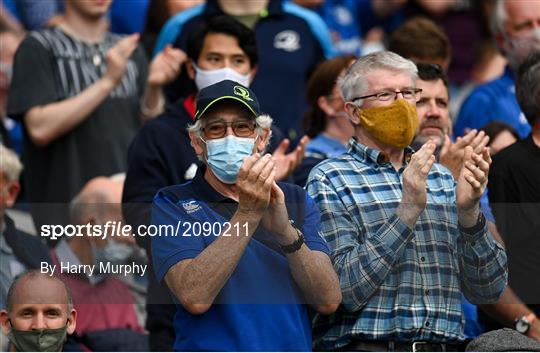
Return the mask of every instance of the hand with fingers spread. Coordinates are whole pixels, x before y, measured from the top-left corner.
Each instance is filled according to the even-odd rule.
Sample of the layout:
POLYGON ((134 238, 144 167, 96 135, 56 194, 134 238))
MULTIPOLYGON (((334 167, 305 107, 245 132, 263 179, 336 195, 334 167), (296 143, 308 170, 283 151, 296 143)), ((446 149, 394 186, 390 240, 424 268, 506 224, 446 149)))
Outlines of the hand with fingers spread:
POLYGON ((148 84, 152 86, 162 86, 167 84, 177 78, 181 71, 181 65, 187 60, 187 56, 181 49, 174 48, 170 45, 167 45, 164 50, 157 55, 152 61, 149 69, 148 84))
POLYGON ((106 56, 107 62, 107 70, 104 76, 107 79, 115 86, 120 83, 124 74, 130 57, 137 47, 139 38, 139 34, 133 34, 120 40, 112 47, 108 51, 106 56))
POLYGON ((492 161, 488 148, 484 147, 480 154, 474 152, 472 147, 468 146, 465 150, 463 166, 457 183, 456 192, 456 199, 460 223, 464 227, 473 226, 476 222, 479 210, 479 201, 487 186, 489 169, 492 161))
POLYGON ((280 143, 278 147, 273 154, 275 161, 277 170, 276 175, 276 180, 282 180, 290 176, 293 171, 299 166, 302 161, 304 157, 305 152, 305 148, 310 139, 306 136, 303 136, 299 142, 295 150, 287 154, 286 151, 290 143, 290 139, 283 139, 280 143))
POLYGON ((396 213, 413 229, 417 219, 424 209, 426 205, 426 179, 432 166, 435 161, 434 153, 436 148, 435 142, 429 139, 417 152, 413 154, 409 163, 403 173, 403 187, 401 203, 396 213))
POLYGON ((472 146, 474 153, 480 153, 487 145, 489 141, 489 137, 484 132, 473 129, 462 137, 458 137, 455 143, 452 143, 449 137, 445 135, 445 140, 441 149, 439 157, 439 162, 450 170, 455 180, 459 178, 463 162, 465 148, 468 146, 472 146))
POLYGON ((275 163, 271 155, 267 154, 261 157, 258 152, 244 159, 237 178, 236 185, 238 189, 238 194, 239 200, 238 211, 247 214, 253 214, 258 217, 262 217, 267 208, 270 201, 272 187, 274 183, 276 171, 275 167, 275 163))

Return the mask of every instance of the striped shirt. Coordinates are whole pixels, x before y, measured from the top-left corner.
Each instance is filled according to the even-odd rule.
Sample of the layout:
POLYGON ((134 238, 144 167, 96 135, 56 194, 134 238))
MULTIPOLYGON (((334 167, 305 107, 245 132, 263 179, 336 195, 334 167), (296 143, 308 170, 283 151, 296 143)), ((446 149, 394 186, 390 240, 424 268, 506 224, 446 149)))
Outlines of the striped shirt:
MULTIPOLYGON (((458 225, 454 179, 447 169, 438 164, 433 166, 427 178, 427 206, 418 219, 415 228, 411 229, 395 213, 401 200, 403 172, 409 160, 398 171, 389 163, 382 153, 351 140, 348 152, 340 157, 326 160, 313 169, 308 180, 307 189, 316 202, 321 212, 321 230, 332 251, 332 259, 340 280, 343 297, 342 305, 335 314, 327 316, 318 315, 314 321, 314 346, 319 349, 333 349, 345 346, 352 340, 420 341, 456 343, 464 340, 463 330, 464 320, 461 305, 461 292, 473 303, 486 303, 496 301, 506 285, 506 256, 502 247, 493 240, 486 227, 475 234, 466 234, 458 225)), ((406 149, 406 155, 412 153, 412 149, 406 149)))
MULTIPOLYGON (((140 126, 140 102, 146 88, 148 72, 148 64, 142 48, 138 47, 128 59, 122 79, 81 122, 45 146, 39 146, 25 133, 24 138, 25 189, 28 202, 32 204, 32 214, 35 224, 69 224, 68 204, 88 180, 100 175, 110 175, 127 171, 127 152, 132 140, 140 126), (53 207, 46 205, 38 206, 42 203, 56 203, 53 207)), ((11 83, 7 109, 10 117, 21 122, 26 130, 25 114, 33 108, 67 100, 79 95, 101 79, 107 71, 107 52, 123 37, 106 32, 100 42, 89 43, 65 32, 59 27, 29 33, 20 45, 15 56, 13 66, 13 78, 11 83)))

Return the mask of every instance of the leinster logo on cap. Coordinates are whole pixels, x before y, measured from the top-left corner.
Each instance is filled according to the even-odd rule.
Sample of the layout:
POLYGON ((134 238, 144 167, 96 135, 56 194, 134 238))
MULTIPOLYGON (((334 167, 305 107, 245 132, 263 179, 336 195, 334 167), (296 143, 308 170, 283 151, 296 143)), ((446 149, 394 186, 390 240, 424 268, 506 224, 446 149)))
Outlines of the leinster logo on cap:
POLYGON ((252 100, 254 99, 250 98, 248 90, 241 86, 234 86, 234 94, 235 94, 243 98, 244 100, 249 101, 254 101, 252 100))

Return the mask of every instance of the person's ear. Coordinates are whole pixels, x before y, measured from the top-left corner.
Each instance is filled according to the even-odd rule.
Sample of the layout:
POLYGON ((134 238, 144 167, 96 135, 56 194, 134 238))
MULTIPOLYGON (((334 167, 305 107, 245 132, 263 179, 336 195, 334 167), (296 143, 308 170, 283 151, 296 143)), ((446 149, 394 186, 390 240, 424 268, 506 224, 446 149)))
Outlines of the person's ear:
POLYGON ((7 187, 7 191, 6 204, 7 208, 11 208, 14 204, 17 198, 17 196, 20 190, 20 183, 17 181, 9 181, 7 187))
POLYGON ((250 74, 250 84, 252 83, 254 79, 258 69, 258 66, 256 65, 251 69, 250 74))
POLYGON ((494 38, 497 45, 500 50, 505 57, 506 54, 508 49, 507 47, 507 43, 508 37, 503 34, 503 33, 499 31, 494 34, 494 38))
POLYGON ((318 96, 317 103, 318 107, 327 115, 325 116, 331 116, 335 114, 336 113, 334 108, 331 106, 330 101, 326 96, 320 96, 319 98, 318 96))
POLYGON ((260 153, 265 150, 266 147, 271 136, 271 129, 267 128, 268 129, 264 129, 262 135, 258 136, 260 137, 256 147, 258 152, 260 153))
POLYGON ((346 102, 345 105, 345 110, 349 116, 352 124, 357 126, 360 122, 359 114, 360 110, 356 105, 350 102, 346 102))
POLYGON ((71 335, 72 334, 75 332, 76 327, 77 311, 74 309, 72 309, 68 316, 67 325, 67 334, 71 335))
POLYGON ((6 336, 10 333, 12 329, 11 324, 9 318, 8 312, 5 310, 1 310, 0 313, 0 323, 3 334, 6 336))
POLYGON ((193 133, 189 133, 190 141, 191 146, 193 147, 197 156, 204 154, 204 149, 203 144, 204 144, 199 136, 193 133))
POLYGON ((196 71, 193 65, 193 61, 191 59, 187 59, 185 63, 186 67, 186 71, 191 80, 193 80, 195 79, 196 71))

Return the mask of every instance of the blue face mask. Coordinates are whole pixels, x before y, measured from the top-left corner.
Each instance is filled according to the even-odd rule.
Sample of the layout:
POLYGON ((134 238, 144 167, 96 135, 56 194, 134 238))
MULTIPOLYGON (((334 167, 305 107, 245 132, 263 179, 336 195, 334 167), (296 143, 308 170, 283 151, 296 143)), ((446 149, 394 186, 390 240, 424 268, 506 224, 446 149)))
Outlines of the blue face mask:
POLYGON ((205 141, 207 148, 207 162, 210 167, 217 178, 224 183, 229 184, 235 184, 241 166, 243 162, 243 157, 248 157, 252 155, 255 143, 255 138, 242 138, 231 135, 222 138, 205 141))

